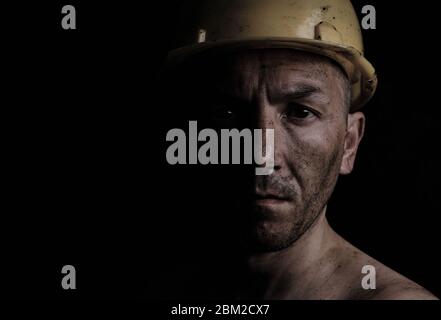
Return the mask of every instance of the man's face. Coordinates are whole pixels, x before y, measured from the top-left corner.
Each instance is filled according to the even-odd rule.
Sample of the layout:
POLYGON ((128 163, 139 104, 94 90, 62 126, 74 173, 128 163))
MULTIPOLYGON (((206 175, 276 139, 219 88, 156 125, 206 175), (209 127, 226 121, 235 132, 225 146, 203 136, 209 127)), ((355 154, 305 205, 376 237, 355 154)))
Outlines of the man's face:
POLYGON ((275 165, 273 174, 266 176, 253 176, 252 188, 246 193, 238 194, 241 211, 238 212, 246 223, 248 238, 258 250, 273 251, 285 248, 298 239, 312 224, 325 206, 335 186, 339 173, 349 173, 351 168, 342 168, 342 160, 346 150, 359 141, 347 141, 348 115, 348 85, 342 71, 328 59, 310 54, 285 50, 257 50, 234 54, 214 68, 208 83, 215 90, 208 95, 211 106, 211 115, 219 127, 227 128, 234 127, 240 128, 247 127, 251 129, 262 128, 274 129, 275 165))

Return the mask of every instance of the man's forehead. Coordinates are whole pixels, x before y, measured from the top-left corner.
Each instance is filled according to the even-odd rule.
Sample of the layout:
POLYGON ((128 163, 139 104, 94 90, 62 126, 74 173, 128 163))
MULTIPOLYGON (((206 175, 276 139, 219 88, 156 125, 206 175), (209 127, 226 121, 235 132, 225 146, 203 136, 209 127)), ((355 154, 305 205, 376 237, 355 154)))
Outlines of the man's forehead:
POLYGON ((225 62, 233 65, 236 64, 250 63, 259 64, 263 67, 272 68, 282 66, 289 64, 297 65, 308 64, 306 65, 317 64, 325 64, 329 63, 329 58, 311 53, 297 50, 287 49, 251 49, 232 53, 223 57, 225 62))
POLYGON ((222 59, 217 65, 216 71, 212 75, 217 89, 239 92, 244 90, 247 91, 258 88, 263 83, 272 87, 267 89, 284 90, 294 86, 307 84, 319 88, 325 85, 329 80, 333 78, 333 73, 339 71, 327 58, 303 52, 291 50, 282 50, 271 49, 267 50, 253 50, 232 54, 222 59))

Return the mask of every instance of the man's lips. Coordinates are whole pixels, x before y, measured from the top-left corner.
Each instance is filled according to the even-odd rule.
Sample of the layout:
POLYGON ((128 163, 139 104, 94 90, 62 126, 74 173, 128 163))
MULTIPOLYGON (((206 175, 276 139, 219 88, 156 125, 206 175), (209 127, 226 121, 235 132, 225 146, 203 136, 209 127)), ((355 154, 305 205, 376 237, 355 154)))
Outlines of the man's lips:
POLYGON ((264 204, 276 204, 282 202, 284 202, 290 200, 286 197, 280 196, 275 194, 267 193, 254 193, 251 198, 254 203, 263 205, 264 204))

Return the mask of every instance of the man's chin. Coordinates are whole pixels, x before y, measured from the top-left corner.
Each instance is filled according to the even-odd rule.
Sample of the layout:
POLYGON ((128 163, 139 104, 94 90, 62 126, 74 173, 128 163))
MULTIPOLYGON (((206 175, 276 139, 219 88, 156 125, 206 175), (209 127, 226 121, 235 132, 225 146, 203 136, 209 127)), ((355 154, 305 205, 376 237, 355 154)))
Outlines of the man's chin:
POLYGON ((242 220, 238 227, 239 235, 245 248, 255 251, 267 252, 278 251, 287 248, 297 240, 299 230, 297 230, 300 225, 294 221, 297 213, 296 206, 292 201, 265 200, 243 203, 240 209, 242 213, 242 220))
POLYGON ((262 252, 270 252, 279 251, 284 249, 292 245, 298 238, 295 231, 287 229, 286 225, 279 222, 273 222, 265 221, 263 222, 259 222, 253 226, 250 226, 247 238, 245 242, 246 247, 251 251, 262 252))

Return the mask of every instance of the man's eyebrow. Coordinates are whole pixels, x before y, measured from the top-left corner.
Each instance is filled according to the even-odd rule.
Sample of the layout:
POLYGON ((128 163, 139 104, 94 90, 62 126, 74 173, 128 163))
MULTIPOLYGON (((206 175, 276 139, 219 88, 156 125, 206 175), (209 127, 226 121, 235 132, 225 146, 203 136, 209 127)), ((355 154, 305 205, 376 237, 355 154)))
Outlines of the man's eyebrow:
POLYGON ((316 86, 307 84, 301 84, 303 85, 291 86, 289 88, 277 90, 277 93, 275 98, 279 98, 287 99, 285 98, 294 99, 298 99, 306 97, 314 94, 321 93, 322 93, 322 89, 316 86))
MULTIPOLYGON (((275 102, 280 102, 286 100, 292 100, 299 99, 313 95, 317 94, 319 95, 323 95, 323 90, 318 86, 311 84, 294 84, 290 86, 285 86, 282 88, 274 88, 272 91, 269 87, 269 97, 270 101, 275 102)), ((229 90, 224 90, 220 87, 216 87, 211 93, 216 95, 219 98, 224 101, 242 103, 250 103, 245 98, 236 96, 233 92, 227 91, 229 90)))

